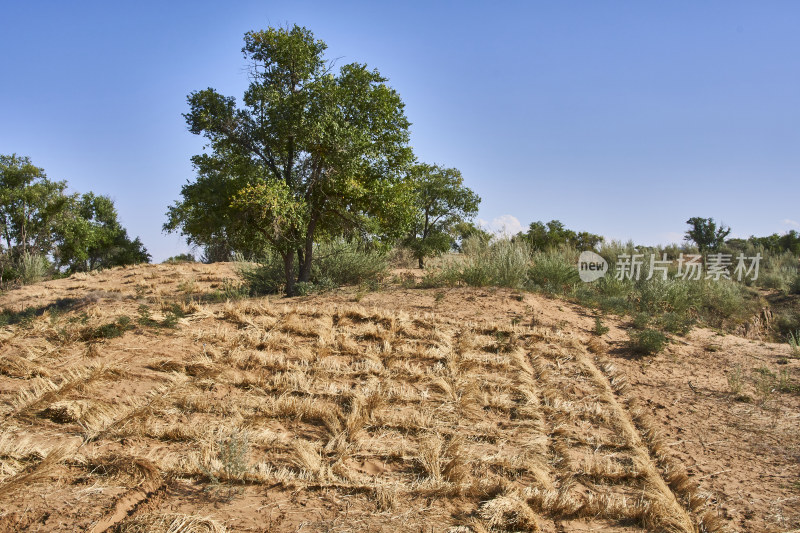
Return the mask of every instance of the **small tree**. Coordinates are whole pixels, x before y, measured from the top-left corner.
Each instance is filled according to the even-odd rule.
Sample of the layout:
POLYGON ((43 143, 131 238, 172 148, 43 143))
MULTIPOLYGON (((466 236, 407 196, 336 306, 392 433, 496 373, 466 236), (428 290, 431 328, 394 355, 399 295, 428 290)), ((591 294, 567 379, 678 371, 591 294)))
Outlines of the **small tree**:
POLYGON ((416 212, 411 231, 403 243, 411 249, 418 261, 419 268, 424 268, 424 258, 442 254, 454 247, 456 235, 455 230, 459 229, 459 225, 467 222, 477 214, 480 201, 480 197, 464 185, 460 171, 454 168, 445 168, 435 165, 418 164, 413 167, 411 173, 414 180, 414 192, 416 212))
POLYGON ((556 220, 552 220, 545 224, 540 221, 530 223, 527 233, 522 234, 518 234, 521 238, 525 239, 534 250, 547 250, 566 245, 572 246, 580 250, 590 250, 594 248, 604 240, 602 236, 586 232, 577 232, 567 229, 562 222, 556 220))
POLYGON ((69 272, 148 261, 150 257, 138 238, 131 241, 117 219, 117 213, 110 198, 89 193, 82 195, 65 195, 66 181, 49 181, 43 169, 34 166, 28 157, 0 156, 0 232, 6 248, 0 261, 1 277, 25 279, 26 265, 44 265, 48 257, 53 259, 57 267, 64 268, 69 272), (13 267, 9 272, 4 271, 6 265, 13 267))
POLYGON ((720 224, 719 229, 712 218, 691 217, 686 223, 691 227, 685 234, 685 240, 694 242, 702 255, 709 251, 714 252, 718 251, 731 231, 730 228, 720 224))
POLYGON ((149 262, 150 256, 138 238, 130 240, 125 229, 119 223, 113 202, 108 196, 99 196, 90 192, 80 196, 76 195, 71 196, 54 229, 56 244, 53 254, 58 266, 64 268, 69 272, 88 271, 116 266, 149 262))

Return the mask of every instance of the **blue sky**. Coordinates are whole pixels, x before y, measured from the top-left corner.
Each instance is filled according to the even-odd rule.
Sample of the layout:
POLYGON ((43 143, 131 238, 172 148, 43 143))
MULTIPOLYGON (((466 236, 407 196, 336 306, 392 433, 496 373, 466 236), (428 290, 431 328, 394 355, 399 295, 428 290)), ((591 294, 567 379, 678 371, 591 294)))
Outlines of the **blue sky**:
POLYGON ((188 249, 179 236, 161 233, 166 207, 178 198, 181 185, 194 178, 189 158, 202 149, 202 140, 188 132, 183 117, 188 92, 209 87, 240 99, 247 82, 241 50, 243 34, 249 30, 296 23, 307 27, 328 44, 328 56, 342 64, 358 60, 380 70, 403 98, 412 127, 412 144, 420 160, 460 168, 468 185, 483 197, 480 218, 496 228, 516 229, 536 220, 559 219, 571 228, 646 244, 679 241, 690 216, 713 217, 731 226, 735 236, 763 235, 800 228, 797 195, 800 169, 800 3, 794 2, 363 2, 30 2, 1 2, 0 153, 27 155, 53 179, 66 179, 73 190, 111 195, 130 234, 140 236, 157 261, 188 249))

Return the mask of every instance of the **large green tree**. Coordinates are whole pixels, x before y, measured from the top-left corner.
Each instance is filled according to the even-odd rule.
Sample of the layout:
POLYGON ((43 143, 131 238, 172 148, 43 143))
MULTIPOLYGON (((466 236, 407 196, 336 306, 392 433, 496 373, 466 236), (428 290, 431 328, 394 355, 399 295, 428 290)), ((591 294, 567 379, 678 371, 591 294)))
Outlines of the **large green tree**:
POLYGON ((454 168, 445 168, 438 165, 416 164, 410 172, 413 179, 416 212, 410 232, 404 243, 414 254, 418 261, 419 268, 424 268, 424 258, 439 255, 453 248, 456 242, 459 225, 472 219, 477 214, 480 201, 480 197, 464 185, 460 171, 454 168))
POLYGON ((64 192, 67 186, 65 181, 52 181, 48 179, 43 169, 35 166, 28 157, 21 157, 14 155, 0 155, 0 231, 8 256, 15 260, 29 253, 45 255, 51 251, 55 225, 68 203, 68 199, 64 192))
POLYGON ((408 145, 409 126, 400 97, 377 71, 357 63, 346 64, 335 72, 333 63, 324 58, 326 45, 305 28, 293 26, 246 33, 243 53, 249 64, 251 82, 239 107, 233 97, 226 97, 211 88, 194 92, 187 97, 191 109, 185 116, 190 131, 208 139, 208 153, 192 159, 199 172, 198 181, 183 188, 183 198, 169 209, 165 230, 181 232, 196 244, 225 238, 234 249, 242 249, 241 242, 254 253, 262 244, 282 255, 288 295, 294 293, 295 281, 308 281, 316 242, 337 237, 392 237, 403 231, 412 213, 411 191, 404 174, 413 156, 408 145), (211 198, 208 187, 224 191, 220 199, 211 198), (203 211, 202 206, 213 207, 213 211, 203 211))

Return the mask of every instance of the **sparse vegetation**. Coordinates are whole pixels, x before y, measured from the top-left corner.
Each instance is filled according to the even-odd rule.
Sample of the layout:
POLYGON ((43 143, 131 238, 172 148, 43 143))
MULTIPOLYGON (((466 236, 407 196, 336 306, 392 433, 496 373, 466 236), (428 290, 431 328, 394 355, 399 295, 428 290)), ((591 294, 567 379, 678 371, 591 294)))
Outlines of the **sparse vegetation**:
POLYGON ((633 352, 640 355, 653 355, 662 351, 665 347, 667 343, 667 338, 662 332, 652 329, 642 329, 642 330, 630 332, 630 347, 633 352))
POLYGON ((796 357, 800 355, 800 329, 793 332, 790 332, 787 336, 787 342, 790 348, 792 355, 796 357))
MULTIPOLYGON (((147 506, 109 522, 118 530, 155 530, 171 526, 223 527, 215 508, 242 517, 236 507, 264 494, 286 511, 303 508, 282 494, 302 499, 335 496, 334 502, 350 501, 346 520, 360 520, 376 531, 379 521, 405 526, 436 523, 438 529, 535 530, 548 518, 602 520, 610 524, 682 531, 713 524, 704 512, 710 508, 678 474, 660 465, 670 451, 655 438, 655 422, 644 420, 632 403, 631 383, 607 361, 610 324, 622 325, 613 315, 593 316, 595 328, 582 337, 566 318, 550 324, 547 312, 529 321, 530 307, 546 305, 566 316, 569 306, 520 292, 436 289, 427 292, 425 300, 436 304, 436 316, 391 303, 391 287, 374 294, 368 308, 349 303, 336 293, 301 301, 259 298, 204 298, 238 285, 228 265, 176 264, 115 271, 130 296, 119 298, 111 285, 90 299, 81 295, 92 287, 86 280, 61 280, 52 288, 72 297, 25 310, 4 313, 4 339, 22 356, 0 358, 0 380, 25 380, 5 402, 4 424, 25 421, 25 436, 46 427, 49 435, 82 435, 84 451, 63 458, 68 469, 46 483, 69 483, 80 490, 113 482, 132 498, 177 479, 186 497, 170 490, 162 493, 168 506, 182 500, 187 515, 153 515, 147 506), (482 316, 468 324, 450 317, 480 293, 482 316), (425 501, 469 509, 464 515, 412 510, 425 501), (38 350, 39 338, 59 342, 57 351, 38 350), (139 282, 148 286, 147 304, 137 298, 134 289, 139 282), (190 295, 180 289, 187 278, 195 281, 190 295), (120 439, 125 442, 125 456, 113 450, 120 439), (127 334, 131 343, 104 342, 127 334), (69 368, 49 371, 58 360, 69 368), (163 332, 180 320, 182 328, 163 332)), ((771 412, 797 396, 792 372, 757 370, 736 388, 736 371, 727 373, 729 389, 738 401, 750 387, 762 411, 771 412)), ((47 454, 26 452, 22 434, 0 433, 0 494, 12 470, 20 475, 47 454)), ((631 331, 635 352, 658 353, 667 339, 652 327, 631 331)), ((73 504, 94 520, 113 516, 113 500, 99 492, 91 505, 73 504)), ((46 464, 32 491, 45 486, 46 464)), ((372 290, 367 281, 353 290, 372 290)), ((667 364, 666 359, 638 364, 667 364)))

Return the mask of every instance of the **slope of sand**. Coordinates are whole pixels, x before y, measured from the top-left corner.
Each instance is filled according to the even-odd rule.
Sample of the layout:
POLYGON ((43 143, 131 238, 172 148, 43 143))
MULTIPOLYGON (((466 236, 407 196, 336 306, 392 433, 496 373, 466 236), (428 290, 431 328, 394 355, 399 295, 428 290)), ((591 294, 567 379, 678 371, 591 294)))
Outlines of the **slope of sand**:
POLYGON ((390 286, 368 294, 349 289, 303 298, 218 301, 218 291, 237 278, 228 264, 135 266, 33 285, 0 294, 0 308, 10 309, 13 324, 0 328, 0 531, 556 531, 788 531, 800 528, 799 366, 787 347, 697 329, 654 358, 635 358, 625 349, 625 322, 606 317, 610 331, 600 339, 593 335, 594 315, 578 306, 528 293, 489 289, 419 290, 390 286), (16 313, 31 307, 31 318, 16 313))

